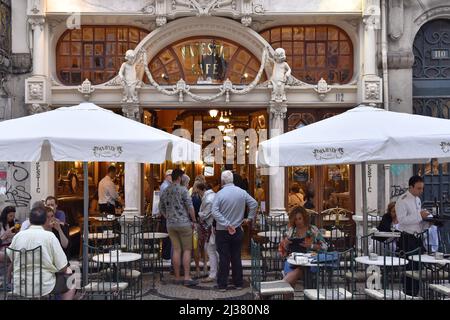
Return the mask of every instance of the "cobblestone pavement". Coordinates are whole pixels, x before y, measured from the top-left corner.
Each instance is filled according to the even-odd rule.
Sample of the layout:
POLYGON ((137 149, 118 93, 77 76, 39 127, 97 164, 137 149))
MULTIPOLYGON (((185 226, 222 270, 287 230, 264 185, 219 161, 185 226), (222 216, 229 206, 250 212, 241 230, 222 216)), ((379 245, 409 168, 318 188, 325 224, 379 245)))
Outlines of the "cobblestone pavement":
POLYGON ((167 273, 161 282, 158 277, 155 283, 155 288, 152 289, 152 276, 145 276, 143 285, 144 291, 142 300, 177 300, 181 299, 194 300, 248 300, 252 299, 252 295, 248 276, 244 274, 244 286, 242 290, 237 290, 230 285, 226 292, 220 292, 213 287, 217 284, 215 283, 199 283, 197 286, 189 287, 172 283, 175 278, 167 273))

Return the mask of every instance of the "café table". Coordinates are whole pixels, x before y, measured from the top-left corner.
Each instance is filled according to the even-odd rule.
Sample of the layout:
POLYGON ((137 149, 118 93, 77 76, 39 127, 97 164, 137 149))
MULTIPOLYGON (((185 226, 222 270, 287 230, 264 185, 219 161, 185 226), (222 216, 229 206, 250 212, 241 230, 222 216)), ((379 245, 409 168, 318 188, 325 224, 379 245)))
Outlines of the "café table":
MULTIPOLYGON (((337 220, 337 216, 334 214, 330 214, 332 215, 327 215, 323 217, 323 221, 335 221, 337 220)), ((345 215, 339 215, 339 221, 350 221, 350 218, 345 215)))
POLYGON ((355 261, 362 264, 368 265, 383 266, 385 265, 391 267, 407 265, 409 263, 408 260, 401 258, 389 256, 377 256, 377 260, 372 260, 367 256, 361 256, 355 258, 355 261))
POLYGON ((283 237, 283 234, 279 231, 266 231, 262 232, 258 232, 257 235, 260 237, 268 238, 272 241, 281 241, 283 237))
POLYGON ((144 232, 142 235, 142 239, 146 240, 159 239, 163 239, 168 237, 169 236, 168 233, 156 232, 144 232))
POLYGON ((120 236, 116 233, 110 232, 102 232, 100 233, 89 233, 88 238, 90 240, 105 240, 114 239, 120 236))
POLYGON ((313 262, 315 255, 313 255, 309 253, 293 253, 287 258, 287 262, 291 265, 297 267, 302 268, 304 277, 304 289, 312 287, 310 281, 309 273, 310 271, 310 267, 317 267, 317 263, 313 262), (300 260, 305 260, 303 261, 298 260, 300 259, 296 259, 296 257, 302 257, 307 259, 302 259, 300 260))
POLYGON ((111 252, 108 253, 96 255, 91 258, 94 262, 101 264, 102 263, 107 264, 111 264, 114 270, 115 277, 114 281, 119 281, 119 269, 116 264, 120 264, 138 261, 138 260, 142 259, 142 255, 137 253, 129 252, 120 252, 119 254, 111 252))

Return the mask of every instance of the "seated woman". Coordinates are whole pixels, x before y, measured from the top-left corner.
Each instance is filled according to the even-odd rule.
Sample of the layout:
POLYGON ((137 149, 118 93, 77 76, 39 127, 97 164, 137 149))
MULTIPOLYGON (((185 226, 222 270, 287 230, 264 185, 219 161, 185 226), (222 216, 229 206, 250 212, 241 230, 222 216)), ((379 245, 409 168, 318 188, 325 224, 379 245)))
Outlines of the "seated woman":
POLYGON ((390 232, 394 227, 396 230, 396 224, 397 226, 398 222, 395 209, 395 202, 391 202, 388 206, 387 211, 382 217, 382 219, 378 227, 377 226, 378 231, 383 232, 390 232))
POLYGON ((6 247, 12 242, 12 239, 15 235, 20 229, 20 225, 17 224, 15 218, 16 208, 13 206, 7 206, 2 210, 0 218, 0 248, 4 249, 6 247))
MULTIPOLYGON (((289 228, 287 234, 280 244, 282 252, 286 256, 292 252, 290 245, 292 242, 288 239, 295 238, 306 238, 300 245, 305 251, 325 251, 329 248, 327 244, 319 230, 316 226, 310 224, 309 216, 306 210, 302 206, 297 206, 292 209, 289 215, 289 228)), ((285 275, 284 280, 294 287, 297 280, 302 277, 302 270, 291 265, 285 260, 284 271, 285 275)))
POLYGON ((305 202, 304 198, 304 194, 298 183, 294 183, 291 188, 291 192, 289 193, 288 202, 289 209, 291 209, 297 206, 303 206, 305 202))

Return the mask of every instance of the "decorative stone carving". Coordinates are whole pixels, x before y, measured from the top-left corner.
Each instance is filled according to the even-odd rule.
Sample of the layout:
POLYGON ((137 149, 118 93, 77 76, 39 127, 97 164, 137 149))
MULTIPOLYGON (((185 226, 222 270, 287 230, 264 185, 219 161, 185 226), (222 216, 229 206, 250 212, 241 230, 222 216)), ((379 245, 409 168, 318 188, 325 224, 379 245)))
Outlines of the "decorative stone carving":
POLYGON ((241 18, 241 22, 244 26, 249 27, 251 25, 252 21, 252 17, 247 15, 248 16, 244 16, 241 18))
POLYGON ((417 26, 421 26, 424 22, 431 20, 435 18, 444 16, 450 14, 450 6, 446 5, 447 6, 438 6, 426 11, 413 21, 417 26))
POLYGON ((43 4, 41 0, 28 0, 27 6, 28 8, 28 13, 29 15, 32 14, 36 15, 40 13, 42 14, 43 10, 42 6, 43 4))
POLYGON ((140 104, 125 104, 127 105, 122 105, 122 112, 127 118, 140 122, 142 111, 142 110, 139 105, 140 104))
POLYGON ((41 16, 32 16, 28 18, 28 22, 30 25, 32 30, 34 30, 37 28, 39 28, 42 32, 45 24, 45 18, 41 16))
POLYGON ((365 25, 366 30, 373 29, 371 30, 376 30, 380 29, 381 25, 380 23, 381 15, 379 0, 366 0, 366 2, 363 15, 363 22, 365 25))
POLYGON ((25 80, 25 104, 48 104, 47 99, 48 95, 47 90, 48 90, 48 86, 46 78, 41 76, 34 76, 25 80))
POLYGON ((156 19, 156 24, 159 28, 160 27, 166 24, 167 22, 167 18, 164 16, 158 16, 156 19))
POLYGON ((328 93, 332 90, 331 88, 323 78, 321 78, 318 82, 318 83, 314 88, 314 89, 318 94, 319 99, 322 101, 325 99, 327 93, 328 93))
POLYGON ((383 99, 382 90, 382 80, 380 77, 373 75, 368 75, 363 78, 363 103, 382 103, 382 97, 383 99))
POLYGON ((83 85, 78 86, 78 91, 84 96, 85 100, 89 100, 89 99, 91 95, 95 90, 95 88, 93 88, 91 82, 88 80, 90 79, 85 79, 85 81, 81 84, 83 85))
POLYGON ((271 100, 278 102, 283 102, 287 100, 286 96, 285 87, 289 77, 291 76, 291 69, 286 61, 286 57, 285 50, 281 48, 277 48, 273 56, 269 55, 270 59, 269 61, 273 62, 272 74, 270 80, 272 91, 271 100))
POLYGON ((119 71, 119 76, 122 83, 124 89, 123 92, 123 97, 122 102, 131 103, 138 103, 138 97, 136 88, 139 82, 137 78, 134 62, 135 58, 135 54, 133 50, 128 50, 125 55, 125 61, 122 65, 119 71))
POLYGON ((283 120, 286 118, 287 108, 287 104, 284 102, 271 101, 269 107, 269 112, 270 114, 272 119, 279 119, 283 120))
POLYGON ((28 105, 28 110, 30 115, 46 112, 51 110, 49 106, 47 105, 39 104, 35 103, 35 104, 28 105))
POLYGON ((388 12, 389 19, 389 23, 388 27, 389 35, 392 40, 396 40, 400 39, 403 34, 404 26, 404 15, 403 0, 392 0, 388 1, 389 9, 389 14, 388 12))

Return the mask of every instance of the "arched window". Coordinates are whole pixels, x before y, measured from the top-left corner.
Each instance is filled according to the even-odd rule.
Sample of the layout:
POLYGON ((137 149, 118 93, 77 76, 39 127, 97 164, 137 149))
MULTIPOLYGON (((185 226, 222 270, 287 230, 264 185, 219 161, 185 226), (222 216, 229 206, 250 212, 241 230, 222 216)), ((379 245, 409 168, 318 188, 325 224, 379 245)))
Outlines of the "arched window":
POLYGON ((316 84, 322 77, 330 84, 344 84, 350 82, 353 75, 353 48, 352 43, 348 35, 341 29, 335 26, 327 25, 299 25, 297 26, 284 26, 276 27, 262 31, 261 34, 271 45, 275 49, 280 47, 285 49, 288 63, 292 69, 293 76, 307 83, 316 84))
MULTIPOLYGON (((182 78, 189 84, 222 84, 228 77, 235 84, 248 84, 254 80, 260 67, 260 61, 251 53, 245 48, 229 40, 216 37, 207 37, 205 36, 186 39, 173 44, 160 51, 152 60, 148 65, 154 79, 161 84, 175 84, 178 80, 182 78)), ((263 75, 262 82, 266 79, 263 75)), ((143 81, 147 82, 147 78, 143 81)))
POLYGON ((60 81, 66 85, 79 85, 87 78, 94 84, 101 84, 113 78, 117 73, 124 59, 125 52, 130 49, 134 49, 138 44, 148 33, 146 30, 134 27, 126 26, 82 26, 80 29, 68 30, 61 36, 58 42, 56 50, 57 56, 57 74, 60 81))

